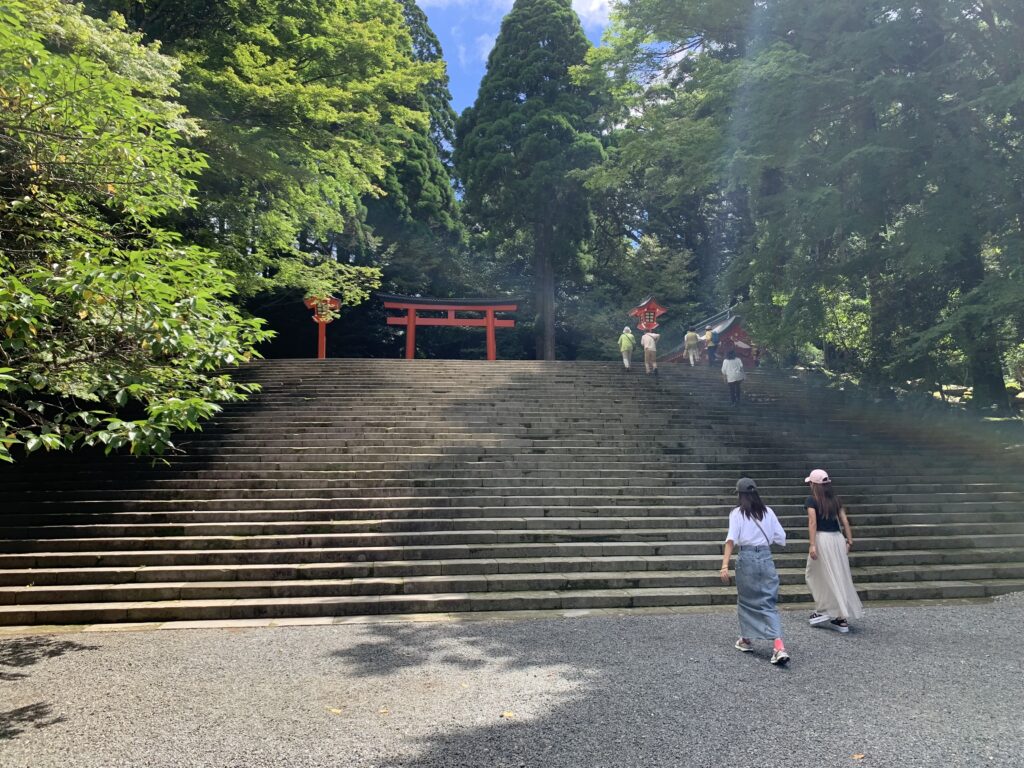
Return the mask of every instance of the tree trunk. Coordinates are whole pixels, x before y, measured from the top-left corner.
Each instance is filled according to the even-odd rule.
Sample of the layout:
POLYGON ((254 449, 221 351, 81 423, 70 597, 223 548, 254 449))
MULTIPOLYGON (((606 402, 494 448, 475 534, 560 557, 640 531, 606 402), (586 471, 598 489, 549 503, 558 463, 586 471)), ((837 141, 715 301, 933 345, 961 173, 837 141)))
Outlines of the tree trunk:
MULTIPOLYGON (((878 272, 874 271, 868 275, 869 317, 869 362, 861 361, 865 378, 871 385, 880 386, 888 381, 884 370, 892 361, 895 353, 892 342, 892 321, 889 298, 884 279, 878 272)), ((877 258, 882 258, 879 253, 877 258)))
MULTIPOLYGON (((964 326, 961 331, 960 345, 966 354, 973 392, 971 403, 973 407, 980 409, 994 408, 1000 412, 1010 411, 1010 403, 1002 368, 1002 350, 993 321, 987 320, 980 326, 964 326)), ((979 246, 973 242, 965 242, 962 247, 961 280, 962 291, 965 295, 979 286, 984 279, 985 269, 979 246)))
POLYGON ((967 349, 968 364, 973 390, 971 405, 979 409, 988 409, 993 408, 1001 413, 1008 412, 1010 408, 1008 393, 1005 386, 999 345, 991 331, 987 331, 967 349))
POLYGON ((537 359, 552 361, 556 359, 555 352, 555 279, 552 259, 548 245, 549 240, 543 227, 536 227, 535 232, 535 290, 537 309, 537 359))

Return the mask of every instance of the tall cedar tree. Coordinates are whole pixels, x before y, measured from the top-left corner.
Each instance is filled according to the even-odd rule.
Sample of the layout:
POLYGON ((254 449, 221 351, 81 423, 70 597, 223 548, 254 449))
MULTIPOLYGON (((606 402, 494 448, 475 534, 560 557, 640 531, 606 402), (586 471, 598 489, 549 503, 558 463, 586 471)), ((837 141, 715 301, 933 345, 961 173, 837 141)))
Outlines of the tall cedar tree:
POLYGON ((603 153, 599 141, 585 129, 596 108, 592 97, 570 79, 569 68, 583 63, 590 45, 569 0, 518 0, 504 19, 474 106, 465 111, 458 122, 455 163, 465 187, 466 213, 488 230, 494 242, 508 241, 523 232, 532 251, 537 320, 537 357, 549 360, 555 359, 555 293, 559 277, 578 252, 590 229, 590 211, 586 193, 577 173, 600 161, 603 153))

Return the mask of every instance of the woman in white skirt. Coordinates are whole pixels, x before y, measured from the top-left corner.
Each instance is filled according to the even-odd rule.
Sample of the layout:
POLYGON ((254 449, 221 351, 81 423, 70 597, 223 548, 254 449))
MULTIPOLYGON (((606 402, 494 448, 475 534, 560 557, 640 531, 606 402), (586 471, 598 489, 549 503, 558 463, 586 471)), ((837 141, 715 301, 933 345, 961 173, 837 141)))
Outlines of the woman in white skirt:
POLYGON ((783 643, 779 613, 776 606, 778 597, 779 579, 770 550, 772 544, 785 545, 786 535, 773 510, 764 504, 759 495, 756 483, 748 478, 741 478, 736 485, 740 504, 731 511, 720 576, 723 583, 729 584, 729 563, 734 547, 740 547, 736 567, 737 607, 741 635, 735 645, 736 649, 743 652, 752 652, 752 640, 774 640, 774 646, 771 664, 784 665, 791 659, 783 643))
POLYGON ((809 619, 811 626, 828 626, 842 633, 849 632, 849 620, 863 616, 863 606, 853 585, 848 556, 853 544, 852 532, 845 509, 840 499, 835 495, 829 475, 824 469, 814 469, 804 481, 810 484, 811 496, 804 502, 808 516, 809 552, 806 569, 806 580, 815 602, 815 610, 809 619))

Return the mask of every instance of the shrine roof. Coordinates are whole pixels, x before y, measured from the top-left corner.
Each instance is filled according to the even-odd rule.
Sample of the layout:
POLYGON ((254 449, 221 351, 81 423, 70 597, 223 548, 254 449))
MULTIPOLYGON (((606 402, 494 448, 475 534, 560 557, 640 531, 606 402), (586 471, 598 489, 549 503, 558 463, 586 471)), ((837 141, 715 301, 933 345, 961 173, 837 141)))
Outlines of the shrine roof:
POLYGON ((633 310, 639 310, 643 308, 652 303, 660 308, 664 309, 652 294, 637 305, 633 310))
POLYGON ((727 332, 742 322, 742 318, 738 315, 733 315, 717 325, 712 329, 721 334, 727 332))
POLYGON ((406 304, 450 306, 468 306, 517 305, 523 302, 519 299, 507 297, 491 298, 433 298, 381 293, 375 293, 376 297, 385 302, 392 302, 406 304))

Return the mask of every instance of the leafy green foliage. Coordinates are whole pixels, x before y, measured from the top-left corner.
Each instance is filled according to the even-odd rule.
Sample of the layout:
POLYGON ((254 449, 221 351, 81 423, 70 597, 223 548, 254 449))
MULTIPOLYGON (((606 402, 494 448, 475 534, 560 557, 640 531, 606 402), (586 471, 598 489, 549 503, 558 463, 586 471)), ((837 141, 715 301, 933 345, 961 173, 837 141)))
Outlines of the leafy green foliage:
POLYGON ((294 288, 308 296, 321 292, 327 274, 335 295, 348 305, 355 304, 379 283, 380 270, 372 265, 353 263, 375 242, 364 224, 364 200, 384 196, 388 170, 404 157, 410 136, 430 131, 430 116, 418 93, 426 84, 444 77, 441 63, 416 59, 401 5, 395 0, 330 0, 315 2, 227 0, 217 4, 190 0, 96 0, 87 4, 98 12, 119 11, 182 62, 181 98, 204 129, 193 145, 209 157, 209 165, 198 181, 199 205, 175 226, 193 241, 218 251, 221 263, 235 272, 239 291, 246 296, 294 288))
MULTIPOLYGON (((367 221, 379 243, 383 258, 384 278, 392 291, 436 295, 455 264, 464 233, 455 197, 450 151, 454 138, 455 112, 451 109, 447 75, 440 73, 407 101, 407 106, 429 115, 429 123, 402 128, 403 155, 387 170, 381 185, 384 195, 367 199, 367 221)), ((413 0, 401 0, 406 24, 410 34, 413 59, 443 68, 443 55, 440 44, 430 27, 424 14, 413 0)))
POLYGON ((659 347, 663 352, 682 342, 682 323, 693 315, 695 308, 691 298, 694 275, 691 266, 693 254, 677 246, 663 244, 651 235, 642 236, 638 243, 632 243, 615 234, 607 243, 597 236, 582 260, 585 268, 575 280, 568 281, 561 298, 568 320, 564 333, 571 345, 566 351, 570 357, 588 359, 618 359, 619 351, 615 342, 633 307, 649 294, 656 296, 661 303, 670 309, 659 330, 663 337, 659 347))
POLYGON ((1020 307, 1024 301, 1020 188, 1024 175, 1024 53, 1021 46, 1024 12, 1010 3, 897 3, 790 0, 768 4, 741 0, 711 4, 681 0, 637 0, 618 6, 608 46, 593 53, 578 78, 609 95, 608 122, 618 128, 609 162, 588 180, 594 190, 626 200, 637 232, 657 232, 658 218, 667 211, 701 240, 692 244, 702 287, 711 279, 728 289, 721 299, 741 298, 759 340, 779 353, 803 348, 809 342, 824 346, 837 364, 880 384, 921 377, 960 378, 950 365, 964 364, 978 405, 1006 405, 999 357, 1024 334, 1020 307))
POLYGON ((258 321, 243 318, 230 301, 231 276, 216 266, 214 253, 183 243, 177 234, 159 228, 154 221, 193 203, 194 176, 206 166, 202 156, 184 146, 182 136, 196 128, 175 100, 176 64, 122 29, 116 18, 106 24, 84 16, 79 7, 54 0, 11 1, 0 10, 0 372, 0 460, 10 461, 16 445, 28 452, 102 443, 111 449, 128 446, 136 453, 167 450, 172 430, 195 428, 218 408, 217 402, 242 398, 251 389, 218 372, 253 356, 255 344, 268 336, 258 321), (138 414, 134 419, 118 413, 125 405, 138 414))

